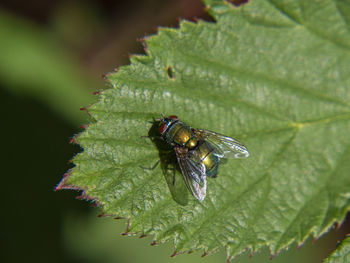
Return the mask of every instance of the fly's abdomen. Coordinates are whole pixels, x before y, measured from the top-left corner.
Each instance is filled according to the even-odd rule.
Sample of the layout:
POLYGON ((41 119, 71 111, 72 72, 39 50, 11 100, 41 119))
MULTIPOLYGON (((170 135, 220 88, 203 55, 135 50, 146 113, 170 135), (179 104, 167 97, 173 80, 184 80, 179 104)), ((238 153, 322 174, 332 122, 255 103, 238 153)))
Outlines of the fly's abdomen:
POLYGON ((215 155, 214 154, 214 149, 210 144, 210 143, 203 141, 201 141, 196 149, 193 150, 193 153, 190 158, 194 161, 199 164, 204 164, 206 168, 206 175, 210 177, 216 177, 218 172, 218 170, 219 158, 215 155))

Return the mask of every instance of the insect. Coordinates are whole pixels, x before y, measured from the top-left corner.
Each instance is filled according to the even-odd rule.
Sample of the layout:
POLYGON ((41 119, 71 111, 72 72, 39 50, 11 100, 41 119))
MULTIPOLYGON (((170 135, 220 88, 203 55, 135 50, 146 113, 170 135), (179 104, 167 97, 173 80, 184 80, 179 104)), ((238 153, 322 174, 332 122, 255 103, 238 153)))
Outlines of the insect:
POLYGON ((207 177, 211 177, 215 178, 218 174, 219 162, 221 158, 245 158, 250 155, 246 147, 235 139, 207 130, 193 128, 180 121, 177 116, 173 115, 159 119, 159 130, 161 137, 174 149, 179 167, 187 187, 195 198, 202 202, 206 196, 207 182, 207 177))

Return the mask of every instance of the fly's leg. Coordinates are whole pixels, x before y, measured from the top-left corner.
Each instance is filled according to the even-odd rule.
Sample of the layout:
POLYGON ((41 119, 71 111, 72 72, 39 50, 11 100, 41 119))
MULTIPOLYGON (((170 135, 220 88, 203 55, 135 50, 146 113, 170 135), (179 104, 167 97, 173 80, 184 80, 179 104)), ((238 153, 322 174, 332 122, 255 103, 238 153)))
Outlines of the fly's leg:
POLYGON ((148 170, 153 170, 157 167, 160 162, 160 160, 157 160, 155 164, 151 167, 147 167, 139 166, 143 169, 148 170))
POLYGON ((163 141, 163 137, 161 136, 141 136, 141 138, 145 138, 153 140, 151 139, 162 139, 163 141))
POLYGON ((175 186, 175 182, 176 172, 175 166, 173 169, 173 186, 175 186))

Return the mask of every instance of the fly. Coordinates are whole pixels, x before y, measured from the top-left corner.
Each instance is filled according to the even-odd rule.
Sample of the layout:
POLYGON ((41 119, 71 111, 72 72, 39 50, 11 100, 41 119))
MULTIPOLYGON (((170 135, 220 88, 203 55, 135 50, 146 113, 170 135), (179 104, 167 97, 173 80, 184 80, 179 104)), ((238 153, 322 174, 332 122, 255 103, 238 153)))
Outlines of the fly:
POLYGON ((230 137, 206 130, 193 128, 180 121, 176 115, 170 115, 172 116, 160 118, 159 131, 161 136, 174 150, 179 167, 187 187, 195 198, 200 201, 203 201, 206 195, 207 183, 207 177, 211 177, 215 178, 218 174, 218 166, 221 158, 245 158, 249 156, 249 153, 246 147, 238 141, 230 137))

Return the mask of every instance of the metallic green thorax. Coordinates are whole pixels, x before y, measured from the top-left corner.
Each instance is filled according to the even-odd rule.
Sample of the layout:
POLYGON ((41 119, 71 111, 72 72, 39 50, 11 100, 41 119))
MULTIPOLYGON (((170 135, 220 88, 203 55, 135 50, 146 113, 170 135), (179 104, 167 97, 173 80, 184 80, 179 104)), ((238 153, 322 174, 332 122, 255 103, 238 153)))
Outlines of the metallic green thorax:
POLYGON ((196 147, 198 143, 197 139, 196 139, 195 135, 190 127, 181 122, 177 121, 177 122, 173 123, 168 129, 166 133, 166 138, 168 143, 172 144, 176 144, 183 147, 188 147, 186 148, 192 149, 196 147))

